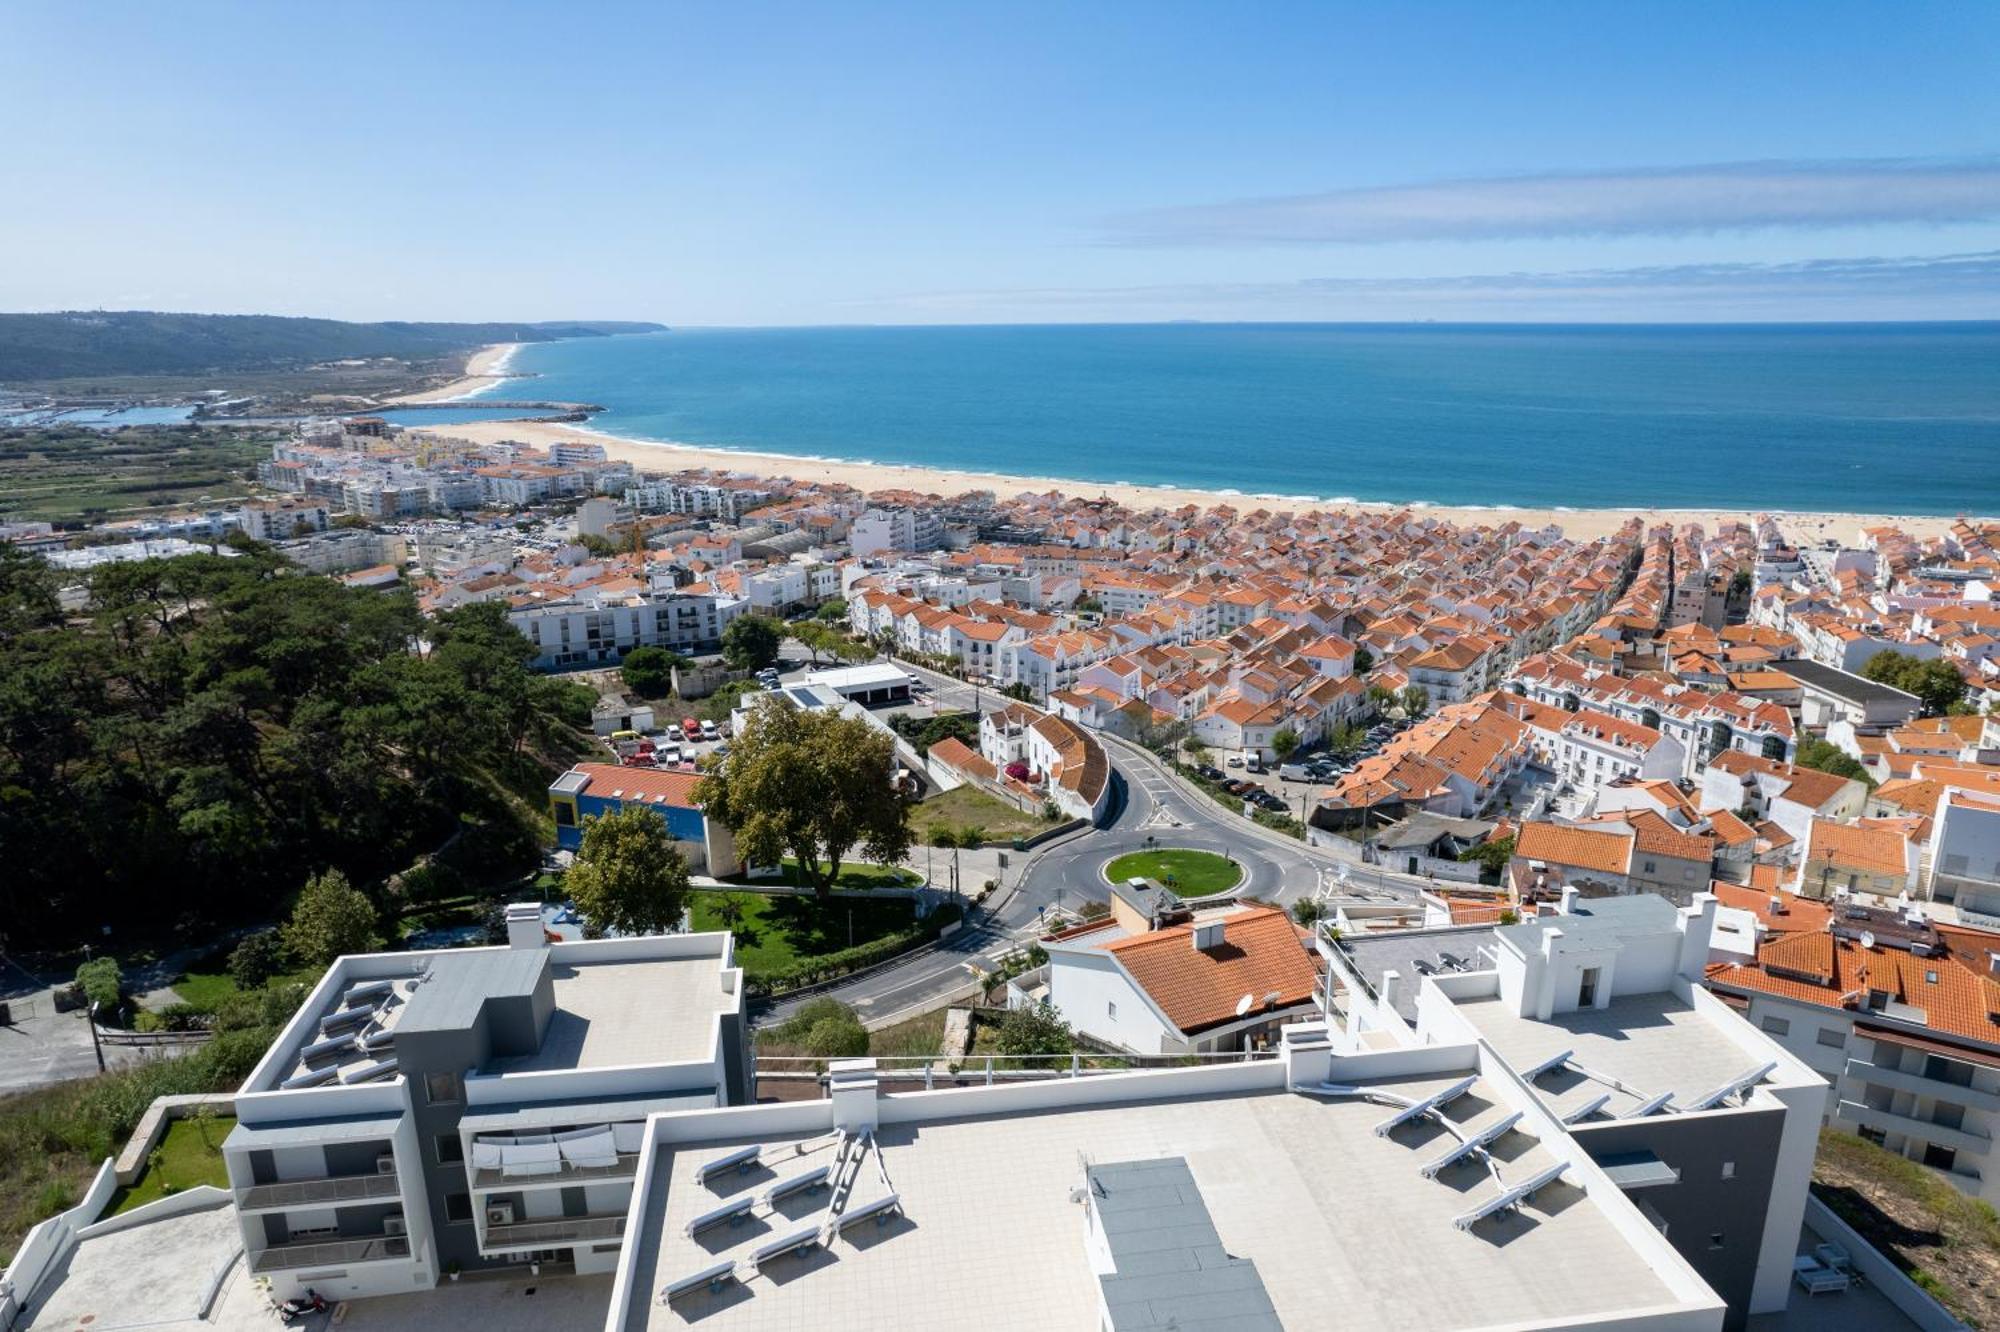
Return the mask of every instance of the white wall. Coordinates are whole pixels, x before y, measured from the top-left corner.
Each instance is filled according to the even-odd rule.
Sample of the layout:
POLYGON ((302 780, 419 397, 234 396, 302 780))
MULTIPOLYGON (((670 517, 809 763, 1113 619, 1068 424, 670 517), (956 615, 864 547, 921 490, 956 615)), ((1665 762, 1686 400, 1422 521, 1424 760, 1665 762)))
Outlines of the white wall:
POLYGON ((1050 1002, 1076 1030, 1095 1039, 1139 1054, 1175 1053, 1185 1047, 1178 1034, 1110 956, 1098 950, 1079 948, 1072 950, 1049 950, 1050 1002))

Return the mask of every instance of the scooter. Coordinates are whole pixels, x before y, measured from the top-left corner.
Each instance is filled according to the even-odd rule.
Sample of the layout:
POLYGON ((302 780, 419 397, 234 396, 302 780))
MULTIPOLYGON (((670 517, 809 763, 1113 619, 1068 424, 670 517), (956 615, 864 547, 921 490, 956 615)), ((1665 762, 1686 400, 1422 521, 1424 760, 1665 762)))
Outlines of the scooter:
POLYGON ((285 1323, 290 1324, 309 1315, 326 1312, 329 1307, 327 1301, 310 1288, 303 1295, 286 1300, 278 1306, 278 1312, 285 1323))

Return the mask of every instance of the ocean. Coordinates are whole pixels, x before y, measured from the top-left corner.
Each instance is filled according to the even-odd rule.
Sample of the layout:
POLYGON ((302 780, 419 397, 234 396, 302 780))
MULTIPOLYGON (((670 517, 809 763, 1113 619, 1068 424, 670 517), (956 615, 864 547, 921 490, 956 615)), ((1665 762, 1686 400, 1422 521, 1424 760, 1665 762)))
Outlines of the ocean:
POLYGON ((1280 496, 1486 506, 1756 508, 1922 514, 2000 513, 2000 323, 1911 325, 1679 326, 1239 325, 888 327, 683 331, 523 346, 511 366, 539 378, 500 383, 490 393, 606 404, 591 427, 626 437, 812 458, 924 465, 1093 482, 1157 484, 1280 496))

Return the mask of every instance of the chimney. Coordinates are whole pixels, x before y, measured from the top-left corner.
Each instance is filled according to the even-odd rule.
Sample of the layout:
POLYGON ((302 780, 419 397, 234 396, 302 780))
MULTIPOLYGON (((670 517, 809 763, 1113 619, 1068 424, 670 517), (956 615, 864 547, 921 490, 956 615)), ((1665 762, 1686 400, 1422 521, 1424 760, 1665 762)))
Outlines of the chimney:
POLYGON ((1292 1089, 1324 1083, 1330 1079, 1332 1052, 1328 1028, 1323 1021, 1286 1024, 1281 1031, 1281 1057, 1286 1070, 1286 1084, 1292 1089))
POLYGON ((1771 915, 1784 915, 1787 909, 1782 895, 1773 893, 1769 899, 1769 910, 1771 915))
POLYGON ((875 1130, 879 1121, 877 1061, 873 1058, 864 1057, 830 1060, 828 1066, 828 1096, 832 1103, 833 1126, 852 1135, 875 1130))
POLYGON ((1198 951, 1208 951, 1220 947, 1224 941, 1224 923, 1221 919, 1196 923, 1192 932, 1193 947, 1198 951))
POLYGON ((1565 884, 1561 891, 1560 913, 1566 915, 1574 913, 1579 896, 1579 889, 1574 885, 1565 884))
POLYGON ((541 915, 541 904, 537 902, 516 902, 504 908, 508 947, 520 949, 542 948, 547 942, 541 915))

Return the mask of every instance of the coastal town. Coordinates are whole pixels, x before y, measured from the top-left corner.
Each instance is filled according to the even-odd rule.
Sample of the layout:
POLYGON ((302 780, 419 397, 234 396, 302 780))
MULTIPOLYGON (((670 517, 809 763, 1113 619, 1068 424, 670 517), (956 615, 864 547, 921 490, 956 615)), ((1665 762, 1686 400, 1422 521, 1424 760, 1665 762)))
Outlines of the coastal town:
MULTIPOLYGON (((1973 1200, 1994 1202, 2000 1068, 2000 524, 1865 522, 1835 534, 1776 513, 1564 528, 1390 506, 1294 507, 1247 499, 1148 505, 1090 491, 873 488, 741 466, 659 470, 590 438, 508 441, 355 416, 312 419, 273 444, 244 500, 83 525, 8 520, 0 542, 41 567, 65 614, 89 617, 123 570, 262 560, 361 598, 407 599, 447 642, 473 614, 511 626, 528 671, 587 689, 574 758, 546 779, 543 872, 486 925, 440 926, 309 971, 239 1087, 157 1105, 98 1183, 143 1180, 196 1102, 234 1121, 213 1150, 214 1182, 104 1220, 44 1221, 0 1287, 27 1327, 71 1326, 138 1244, 219 1254, 215 1286, 173 1295, 221 1326, 252 1326, 272 1306, 394 1327, 421 1290, 447 1318, 500 1290, 467 1277, 553 1276, 566 1326, 792 1325, 814 1307, 880 1307, 911 1263, 951 1265, 979 1243, 977 1219, 947 1201, 969 1188, 1045 1233, 1033 1308, 1075 1324, 1278 1326, 1311 1305, 1318 1267, 1335 1260, 1372 1326, 1517 1325, 1743 1327, 1793 1306, 1843 1308, 1854 1326, 1934 1326, 1939 1307, 1809 1186, 1860 1142, 1973 1200), (769 970, 764 949, 798 863, 770 856, 748 782, 785 717, 819 718, 898 822, 892 860, 851 855, 833 900, 916 913, 916 926, 769 970), (593 830, 636 814, 693 895, 674 929, 611 928, 565 886, 603 855, 593 830), (1172 1287, 1138 1217, 1173 1202, 1172 1287), (1059 1237, 1080 1198, 1090 1264, 1059 1237)), ((135 1005, 156 1030, 184 976, 135 1005)), ((996 1296, 993 1326, 1040 1316, 996 1296)), ((91 1017, 96 1040, 140 1040, 91 1017)))

